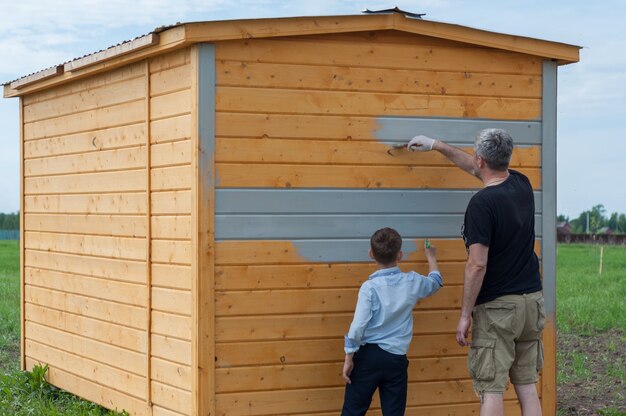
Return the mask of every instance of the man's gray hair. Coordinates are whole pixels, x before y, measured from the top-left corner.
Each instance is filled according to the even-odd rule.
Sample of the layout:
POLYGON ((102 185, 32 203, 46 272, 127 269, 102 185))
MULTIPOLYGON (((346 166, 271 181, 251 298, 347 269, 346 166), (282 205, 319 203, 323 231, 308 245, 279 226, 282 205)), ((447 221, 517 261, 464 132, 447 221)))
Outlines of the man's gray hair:
POLYGON ((513 139, 509 133, 502 129, 491 128, 482 130, 476 137, 474 147, 475 153, 485 161, 488 167, 494 170, 502 171, 507 169, 509 165, 513 149, 513 139))

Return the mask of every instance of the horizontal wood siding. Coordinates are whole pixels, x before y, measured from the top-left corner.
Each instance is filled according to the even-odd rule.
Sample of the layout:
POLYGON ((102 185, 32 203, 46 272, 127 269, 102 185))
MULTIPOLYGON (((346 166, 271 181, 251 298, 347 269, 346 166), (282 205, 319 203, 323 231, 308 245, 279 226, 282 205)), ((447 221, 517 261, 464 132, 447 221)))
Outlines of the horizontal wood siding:
POLYGON ((116 70, 27 97, 24 109, 24 223, 26 363, 45 362, 51 365, 51 378, 60 386, 111 408, 126 409, 135 414, 185 415, 191 414, 191 177, 191 94, 189 50, 186 49, 116 70), (149 388, 152 406, 147 406, 149 388))
MULTIPOLYGON (((404 152, 387 153, 391 144, 410 140, 403 132, 407 121, 419 126, 422 121, 440 120, 445 140, 471 150, 473 121, 508 123, 522 133, 510 165, 528 175, 541 202, 541 136, 535 137, 541 117, 541 61, 535 57, 390 32, 223 42, 216 45, 216 209, 215 288, 216 395, 217 415, 338 414, 344 390, 340 374, 343 357, 343 337, 352 319, 358 288, 375 267, 367 258, 367 240, 378 217, 397 220, 408 214, 420 225, 405 241, 405 258, 400 267, 424 273, 428 272, 422 248, 425 236, 437 247, 445 286, 437 295, 416 305, 414 335, 410 351, 408 414, 473 414, 479 407, 466 370, 466 351, 456 344, 454 337, 462 295, 463 272, 466 255, 458 227, 448 228, 446 219, 457 223, 471 194, 480 188, 480 182, 455 168, 442 155, 404 152), (331 224, 354 223, 353 233, 331 224), (454 136, 458 131, 469 131, 468 137, 454 136), (435 202, 419 203, 421 195, 435 202), (300 225, 280 228, 291 221, 300 225)), ((514 408, 513 394, 507 392, 507 409, 514 408)), ((375 398, 372 414, 380 414, 380 406, 375 398)), ((173 288, 179 284, 170 277, 168 285, 173 288)), ((178 110, 166 110, 179 119, 178 110)))
POLYGON ((191 207, 192 203, 191 186, 192 182, 191 163, 192 157, 191 134, 191 69, 189 48, 150 59, 150 175, 151 195, 150 199, 151 235, 151 334, 151 398, 154 405, 154 415, 192 415, 191 391, 192 381, 191 352, 191 277, 191 207))
POLYGON ((147 76, 145 63, 141 62, 28 96, 24 100, 24 247, 25 356, 28 370, 36 363, 48 363, 50 380, 53 384, 110 408, 126 409, 134 414, 149 414, 147 403, 147 369, 146 348, 148 339, 146 270, 147 156, 147 76))

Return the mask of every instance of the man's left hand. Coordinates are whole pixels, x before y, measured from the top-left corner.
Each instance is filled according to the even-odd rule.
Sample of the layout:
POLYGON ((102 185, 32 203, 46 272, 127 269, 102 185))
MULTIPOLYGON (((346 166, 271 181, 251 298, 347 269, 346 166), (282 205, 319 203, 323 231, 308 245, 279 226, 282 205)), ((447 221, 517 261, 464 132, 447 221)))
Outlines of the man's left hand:
POLYGON ((464 317, 462 316, 459 320, 457 327, 456 336, 457 343, 461 346, 468 346, 471 344, 467 341, 470 325, 471 325, 471 321, 469 317, 464 317))

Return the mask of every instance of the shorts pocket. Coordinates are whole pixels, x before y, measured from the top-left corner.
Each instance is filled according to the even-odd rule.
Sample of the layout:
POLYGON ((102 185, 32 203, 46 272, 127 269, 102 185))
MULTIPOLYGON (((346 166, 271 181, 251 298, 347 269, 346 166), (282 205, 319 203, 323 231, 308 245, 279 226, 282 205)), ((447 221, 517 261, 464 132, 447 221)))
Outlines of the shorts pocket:
POLYGON ((544 351, 543 344, 541 339, 540 338, 537 342, 537 360, 536 367, 537 371, 541 370, 543 368, 544 362, 544 351))
POLYGON ((506 333, 513 334, 515 333, 514 322, 516 304, 491 302, 492 303, 485 304, 485 312, 488 326, 487 331, 494 331, 499 334, 506 333))
POLYGON ((544 329, 546 318, 545 306, 543 297, 542 299, 537 300, 537 330, 539 334, 544 329))
POLYGON ((474 380, 489 381, 495 379, 495 364, 494 351, 496 340, 494 339, 482 339, 478 340, 473 340, 468 355, 468 364, 470 375, 474 380))

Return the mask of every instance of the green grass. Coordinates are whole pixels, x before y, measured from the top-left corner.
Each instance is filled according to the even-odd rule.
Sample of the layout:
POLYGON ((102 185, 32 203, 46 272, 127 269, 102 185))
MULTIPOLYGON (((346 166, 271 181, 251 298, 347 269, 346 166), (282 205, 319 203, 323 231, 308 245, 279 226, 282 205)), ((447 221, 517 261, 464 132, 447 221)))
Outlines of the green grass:
POLYGON ((106 410, 93 403, 78 399, 74 396, 51 385, 45 379, 47 365, 43 367, 39 366, 34 367, 32 372, 24 372, 16 371, 0 376, 0 414, 5 415, 25 416, 29 415, 46 416, 76 415, 83 416, 102 416, 127 415, 127 413, 119 413, 106 410))
POLYGON ((578 415, 577 408, 582 407, 595 410, 595 414, 610 416, 626 416, 625 408, 626 360, 623 352, 626 346, 625 332, 626 328, 626 248, 621 246, 605 246, 603 250, 603 271, 599 274, 600 258, 600 247, 592 245, 559 245, 557 253, 557 323, 559 343, 557 354, 557 379, 560 408, 557 415, 578 415))
POLYGON ((78 398, 49 384, 45 381, 46 367, 35 367, 32 372, 19 372, 20 303, 19 264, 19 243, 15 241, 0 241, 0 415, 23 416, 121 416, 125 414, 107 410, 93 403, 78 398))
POLYGON ((15 360, 19 343, 20 331, 20 302, 19 298, 20 294, 19 277, 19 243, 16 241, 0 241, 0 371, 4 368, 17 369, 18 364, 15 360))
POLYGON ((600 247, 592 245, 559 245, 557 259, 557 325, 559 330, 567 332, 573 332, 583 335, 615 329, 622 331, 626 331, 626 262, 626 247, 618 246, 604 246, 603 271, 599 275, 600 247))
POLYGON ((626 416, 626 412, 613 408, 609 408, 605 409, 598 410, 598 414, 604 416, 626 416))

